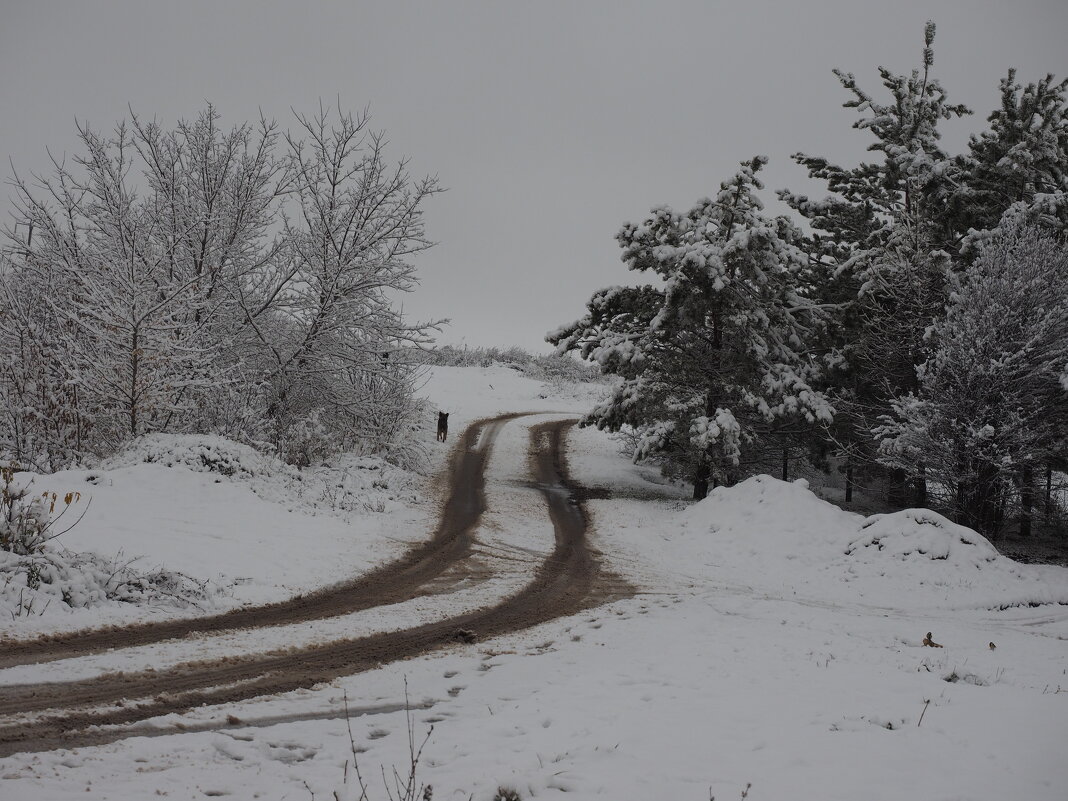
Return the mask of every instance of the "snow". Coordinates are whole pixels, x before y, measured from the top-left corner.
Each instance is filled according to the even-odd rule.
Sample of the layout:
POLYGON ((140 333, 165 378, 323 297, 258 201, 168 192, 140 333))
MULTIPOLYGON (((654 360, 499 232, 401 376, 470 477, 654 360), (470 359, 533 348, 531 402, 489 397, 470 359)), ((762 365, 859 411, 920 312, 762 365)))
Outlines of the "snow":
MULTIPOLYGON (((324 480, 331 471, 323 471, 304 482, 301 475, 278 463, 271 471, 258 454, 252 463, 222 459, 223 473, 196 466, 191 454, 212 452, 175 437, 170 450, 162 448, 163 438, 158 438, 147 448, 136 447, 100 469, 64 471, 34 478, 39 491, 79 491, 92 500, 82 521, 55 542, 71 552, 93 552, 147 571, 161 567, 207 583, 210 594, 203 605, 204 611, 219 611, 239 605, 264 603, 338 581, 398 555, 404 547, 391 540, 425 518, 426 511, 410 504, 417 495, 410 490, 395 490, 390 518, 380 514, 337 514, 322 494, 337 483, 324 480)), ((74 608, 52 603, 45 612, 0 619, 0 632, 51 631, 191 613, 185 608, 161 605, 146 607, 107 602, 98 608, 74 608)), ((408 478, 380 463, 372 472, 377 480, 403 485, 408 478)), ((388 508, 385 495, 378 493, 382 509, 388 508)), ((231 443, 230 455, 242 446, 231 443)))
MULTIPOLYGON (((696 503, 650 468, 630 464, 610 436, 577 427, 569 434, 568 464, 576 480, 610 494, 587 502, 595 545, 607 569, 634 584, 636 595, 516 635, 448 649, 306 690, 145 722, 136 736, 94 748, 10 756, 0 761, 0 798, 133 800, 151 797, 262 799, 354 798, 344 697, 370 799, 386 798, 380 770, 408 769, 405 682, 410 690, 415 743, 434 725, 417 772, 438 799, 492 799, 499 786, 513 788, 525 799, 737 798, 762 799, 1063 799, 1068 776, 1062 748, 1068 734, 1068 570, 1005 560, 982 536, 920 509, 864 518, 819 499, 804 484, 757 476, 696 503), (928 630, 943 649, 921 645, 928 630)), ((138 547, 148 560, 201 576, 254 576, 233 592, 261 599, 319 583, 393 556, 399 544, 424 537, 436 511, 425 486, 384 514, 359 510, 342 518, 267 486, 292 486, 272 475, 244 478, 134 462, 110 468, 92 491, 101 516, 68 534, 79 548, 138 547)), ((423 392, 450 417, 450 445, 467 422, 510 410, 546 412, 502 427, 491 459, 478 558, 493 579, 345 618, 0 671, 0 684, 63 678, 306 642, 437 618, 505 596, 527 580, 553 540, 537 494, 525 481, 528 426, 584 410, 603 387, 577 387, 561 396, 504 368, 435 368, 423 392)), ((79 612, 79 625, 111 619, 108 607, 79 612)), ((73 484, 80 474, 57 475, 56 486, 73 484)), ((449 449, 430 450, 439 468, 449 449)), ((19 624, 47 629, 47 617, 19 624)))

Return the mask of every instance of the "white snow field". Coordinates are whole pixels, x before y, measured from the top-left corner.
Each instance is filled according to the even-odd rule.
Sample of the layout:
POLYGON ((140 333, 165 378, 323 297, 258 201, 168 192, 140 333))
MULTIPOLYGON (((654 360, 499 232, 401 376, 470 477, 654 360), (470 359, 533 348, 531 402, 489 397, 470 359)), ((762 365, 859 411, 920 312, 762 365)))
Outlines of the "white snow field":
MULTIPOLYGON (((804 485, 757 476, 694 505, 682 489, 618 455, 618 443, 598 431, 572 429, 567 453, 572 478, 612 496, 588 502, 593 540, 606 569, 631 582, 635 595, 513 636, 451 648, 302 691, 144 722, 136 735, 105 746, 6 757, 0 761, 0 799, 359 799, 343 700, 347 695, 352 735, 369 799, 387 799, 382 772, 408 771, 409 734, 403 704, 407 681, 416 746, 434 725, 417 769, 435 799, 490 801, 504 787, 525 799, 824 800, 1017 799, 1064 801, 1068 791, 1068 570, 1004 560, 983 538, 928 511, 912 510, 864 519, 818 499, 804 485), (923 646, 927 631, 942 649, 923 646)), ((433 484, 408 476, 385 511, 336 515, 296 497, 265 494, 251 479, 136 463, 112 468, 94 489, 93 512, 69 536, 68 548, 122 549, 201 579, 251 578, 216 603, 261 601, 336 580, 397 555, 401 544, 428 535, 436 513, 433 484)), ((522 484, 528 426, 567 412, 581 415, 597 385, 559 395, 504 368, 435 368, 424 392, 449 416, 452 437, 470 420, 509 410, 555 413, 508 422, 497 440, 486 481, 490 511, 478 532, 490 582, 332 621, 173 643, 0 672, 2 684, 69 678, 242 650, 264 649, 438 618, 515 590, 551 548, 552 532, 535 492, 522 484)), ((130 618, 113 603, 62 616, 19 617, 3 629, 22 637, 75 617, 75 627, 130 618)), ((432 449, 439 468, 448 451, 432 449)))

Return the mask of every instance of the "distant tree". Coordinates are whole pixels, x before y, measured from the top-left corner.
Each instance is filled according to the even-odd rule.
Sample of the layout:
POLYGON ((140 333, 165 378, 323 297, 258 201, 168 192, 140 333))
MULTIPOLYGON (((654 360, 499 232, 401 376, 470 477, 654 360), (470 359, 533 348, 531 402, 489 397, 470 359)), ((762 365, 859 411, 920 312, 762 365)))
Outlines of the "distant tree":
POLYGON ((892 412, 878 430, 882 458, 914 475, 921 463, 937 486, 953 493, 945 505, 955 505, 959 521, 992 538, 1001 532, 1008 508, 1020 508, 1026 534, 1030 528, 1036 474, 1053 458, 1063 464, 1068 454, 1068 248, 1054 236, 1035 227, 1017 224, 984 243, 975 262, 958 278, 946 314, 931 330, 932 351, 919 370, 919 391, 904 393, 892 399, 892 412))
POLYGON ((629 269, 654 274, 657 285, 606 288, 591 297, 585 317, 547 336, 560 352, 575 351, 621 379, 610 399, 590 412, 582 423, 615 432, 630 426, 639 433, 635 459, 659 458, 669 473, 683 475, 694 484, 694 498, 705 497, 711 481, 732 484, 746 472, 747 461, 789 433, 787 422, 800 426, 831 422, 832 408, 813 385, 821 366, 810 354, 807 344, 822 323, 821 311, 798 291, 806 259, 797 245, 801 235, 784 217, 766 218, 755 192, 762 187, 756 175, 767 159, 759 156, 743 164, 735 177, 723 183, 715 199, 705 199, 683 214, 661 206, 640 224, 626 224, 616 236, 629 269))

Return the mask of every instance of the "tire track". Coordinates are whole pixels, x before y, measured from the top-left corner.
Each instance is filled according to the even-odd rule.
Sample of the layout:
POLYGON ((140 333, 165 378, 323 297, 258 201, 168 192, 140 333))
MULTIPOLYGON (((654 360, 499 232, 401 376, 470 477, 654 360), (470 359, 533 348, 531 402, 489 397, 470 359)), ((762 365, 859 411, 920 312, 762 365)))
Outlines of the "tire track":
POLYGON ((473 422, 466 428, 451 457, 449 488, 437 528, 429 540, 411 550, 400 559, 347 582, 276 603, 232 610, 222 614, 126 626, 81 630, 26 640, 0 640, 0 668, 84 656, 112 649, 140 646, 196 634, 284 625, 343 615, 382 605, 399 603, 421 595, 425 584, 471 555, 471 533, 485 509, 484 474, 497 435, 505 423, 530 413, 512 413, 473 422))
MULTIPOLYGON (((576 612, 606 598, 601 571, 586 542, 587 516, 569 477, 563 450, 564 437, 574 420, 543 423, 531 428, 531 466, 535 485, 544 496, 555 533, 555 548, 539 567, 532 581, 523 590, 492 607, 423 626, 297 650, 183 665, 166 671, 114 674, 67 684, 24 685, 0 691, 0 715, 6 716, 60 709, 72 710, 0 728, 0 757, 21 751, 102 744, 137 733, 133 730, 85 730, 92 726, 125 726, 151 717, 184 711, 194 706, 230 703, 258 696, 301 689, 414 656, 447 645, 455 645, 458 629, 468 629, 483 639, 511 633, 576 612)), ((615 598, 627 591, 617 581, 611 588, 615 598)))

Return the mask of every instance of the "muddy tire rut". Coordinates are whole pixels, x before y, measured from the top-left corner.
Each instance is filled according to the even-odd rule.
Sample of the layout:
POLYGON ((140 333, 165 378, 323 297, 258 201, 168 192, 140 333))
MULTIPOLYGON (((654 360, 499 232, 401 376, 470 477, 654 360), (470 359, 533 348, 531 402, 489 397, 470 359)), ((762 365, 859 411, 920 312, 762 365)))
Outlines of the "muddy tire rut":
MULTIPOLYGON (((514 632, 569 614, 626 592, 625 586, 604 576, 586 541, 587 516, 568 474, 563 445, 573 420, 541 423, 530 428, 532 484, 542 493, 555 531, 555 546, 523 589, 492 607, 412 628, 286 651, 185 664, 163 670, 104 675, 93 679, 66 683, 11 686, 0 690, 0 716, 41 714, 16 725, 0 727, 0 756, 22 751, 100 744, 132 735, 136 731, 123 728, 85 730, 90 726, 118 727, 197 706, 223 704, 310 687, 449 645, 458 645, 472 633, 479 641, 514 632)), ((465 467, 466 446, 454 457, 452 489, 435 540, 476 511, 474 522, 485 509, 484 470, 492 435, 482 442, 480 459, 465 467)), ((456 561, 453 548, 469 551, 471 523, 453 538, 460 543, 415 561, 456 561)), ((474 447, 481 426, 501 425, 515 415, 475 424, 465 432, 465 445, 474 447)), ((435 564, 420 568, 432 577, 442 571, 435 564)))

